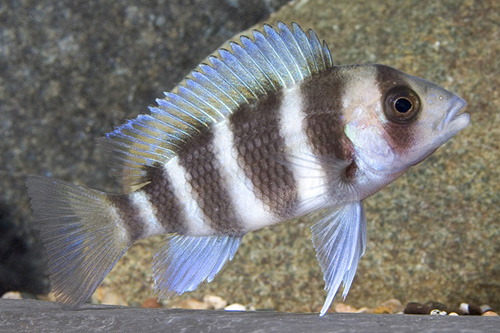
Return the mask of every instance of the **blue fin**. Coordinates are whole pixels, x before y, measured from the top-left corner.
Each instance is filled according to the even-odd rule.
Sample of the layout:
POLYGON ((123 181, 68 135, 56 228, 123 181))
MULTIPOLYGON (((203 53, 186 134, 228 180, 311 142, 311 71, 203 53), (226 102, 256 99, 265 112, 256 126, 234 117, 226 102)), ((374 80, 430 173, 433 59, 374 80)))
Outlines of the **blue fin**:
POLYGON ((201 64, 170 92, 165 93, 165 99, 157 99, 157 106, 150 107, 151 115, 140 115, 135 119, 129 121, 106 136, 100 143, 110 158, 110 165, 118 178, 122 182, 124 191, 128 192, 148 182, 148 166, 165 163, 176 154, 190 137, 215 123, 222 121, 244 104, 251 103, 265 95, 293 86, 306 78, 334 66, 326 43, 322 46, 312 29, 307 35, 296 23, 292 23, 292 29, 280 21, 277 29, 265 24, 262 32, 253 30, 253 39, 241 35, 239 43, 229 42, 231 50, 222 49, 208 58, 208 64, 201 64))
POLYGON ((173 295, 195 290, 202 281, 211 282, 227 261, 232 259, 241 242, 242 237, 228 236, 192 236, 177 235, 167 238, 164 242, 160 250, 153 258, 153 275, 155 283, 155 290, 158 294, 159 298, 165 299, 173 295))
POLYGON ((131 244, 116 221, 116 213, 111 206, 108 195, 101 192, 53 179, 40 177, 29 177, 26 182, 36 223, 35 227, 40 233, 47 256, 47 264, 50 275, 51 289, 55 294, 57 301, 73 307, 77 307, 89 298, 104 278, 131 244))
POLYGON ((325 290, 327 290, 327 297, 320 314, 321 317, 326 313, 332 302, 342 282, 343 285, 343 299, 347 296, 349 290, 355 274, 360 257, 364 254, 366 242, 366 223, 363 205, 360 201, 343 205, 327 212, 325 216, 311 228, 313 244, 317 252, 317 258, 324 274, 325 286, 325 290))

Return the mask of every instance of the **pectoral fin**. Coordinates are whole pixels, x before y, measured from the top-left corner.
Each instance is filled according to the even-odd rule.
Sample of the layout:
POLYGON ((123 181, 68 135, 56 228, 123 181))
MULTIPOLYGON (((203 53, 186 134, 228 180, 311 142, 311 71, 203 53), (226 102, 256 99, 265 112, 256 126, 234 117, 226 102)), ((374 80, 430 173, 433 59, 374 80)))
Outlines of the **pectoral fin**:
POLYGON ((312 226, 312 240, 317 253, 317 257, 324 275, 325 285, 328 294, 325 302, 320 314, 321 317, 326 313, 332 302, 342 282, 343 284, 343 297, 346 297, 354 277, 360 257, 364 254, 366 241, 366 221, 362 202, 353 202, 336 208, 330 211, 318 222, 312 226))

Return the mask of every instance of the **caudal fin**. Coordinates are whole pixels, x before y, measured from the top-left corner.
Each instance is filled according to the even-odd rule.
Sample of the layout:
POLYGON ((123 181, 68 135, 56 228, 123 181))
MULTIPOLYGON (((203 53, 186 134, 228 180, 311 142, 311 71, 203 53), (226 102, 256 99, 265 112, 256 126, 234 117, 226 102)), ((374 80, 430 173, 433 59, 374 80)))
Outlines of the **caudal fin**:
POLYGON ((103 279, 130 246, 128 238, 122 227, 117 223, 118 219, 109 198, 105 193, 53 179, 41 177, 29 177, 26 182, 36 223, 35 227, 39 230, 47 255, 48 268, 50 275, 51 287, 56 296, 57 301, 75 307, 85 302, 92 294, 103 279))

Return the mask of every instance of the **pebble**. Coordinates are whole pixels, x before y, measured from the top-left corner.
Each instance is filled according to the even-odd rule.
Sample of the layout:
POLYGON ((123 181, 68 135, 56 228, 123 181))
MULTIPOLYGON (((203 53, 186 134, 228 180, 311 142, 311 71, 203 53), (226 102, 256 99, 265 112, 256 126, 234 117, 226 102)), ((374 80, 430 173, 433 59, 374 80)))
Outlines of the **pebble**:
POLYGON ((360 308, 355 312, 358 313, 372 313, 373 311, 373 309, 366 307, 362 307, 360 308))
POLYGON ((1 298, 8 299, 23 299, 23 298, 20 292, 11 291, 3 294, 1 298))
POLYGON ((105 294, 101 301, 101 304, 114 305, 124 306, 128 306, 128 304, 122 297, 115 294, 111 292, 109 292, 105 294))
POLYGON ((447 312, 442 310, 436 309, 434 309, 430 311, 430 315, 447 315, 447 312))
POLYGON ((465 303, 461 303, 460 306, 460 310, 461 310, 465 313, 463 314, 474 315, 482 315, 484 311, 478 306, 472 305, 465 303))
POLYGON ((162 304, 158 302, 157 298, 155 297, 150 297, 143 301, 143 302, 141 305, 142 308, 162 308, 162 304))
POLYGON ((56 302, 56 298, 54 293, 52 292, 47 293, 49 294, 43 295, 37 295, 37 299, 41 300, 46 301, 56 302))
POLYGON ((98 287, 94 294, 92 295, 91 299, 91 303, 98 304, 115 305, 124 306, 128 306, 128 303, 120 296, 114 293, 107 287, 98 287))
POLYGON ((217 310, 224 309, 227 305, 227 301, 225 301, 222 297, 214 295, 205 295, 203 298, 203 302, 209 305, 210 308, 217 310))
POLYGON ((498 316, 500 315, 493 311, 487 311, 483 313, 482 316, 498 316))
POLYGON ((486 304, 483 305, 481 305, 480 308, 483 314, 489 311, 493 311, 493 309, 491 308, 492 307, 486 304))
POLYGON ((430 313, 432 309, 429 305, 426 305, 415 302, 411 302, 406 305, 406 306, 403 312, 405 314, 420 314, 425 315, 430 313))
POLYGON ((354 307, 344 303, 338 303, 334 304, 334 311, 338 313, 356 313, 358 310, 354 307))
POLYGON ((224 306, 224 310, 229 311, 246 311, 246 307, 243 305, 238 303, 234 303, 229 305, 225 307, 224 306))
MULTIPOLYGON (((401 312, 403 311, 405 307, 403 305, 399 300, 395 299, 389 299, 389 300, 382 302, 379 306, 380 308, 384 308, 389 309, 390 312, 387 312, 392 314, 396 313, 401 312)), ((375 311, 377 309, 376 307, 375 311)))

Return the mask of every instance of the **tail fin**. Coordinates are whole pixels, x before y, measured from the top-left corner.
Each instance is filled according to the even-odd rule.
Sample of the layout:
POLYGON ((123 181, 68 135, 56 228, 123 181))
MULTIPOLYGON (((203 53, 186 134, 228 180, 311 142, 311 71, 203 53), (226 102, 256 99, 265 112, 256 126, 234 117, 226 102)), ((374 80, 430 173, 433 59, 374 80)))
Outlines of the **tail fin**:
POLYGON ((128 248, 130 242, 119 221, 109 198, 105 193, 53 179, 40 177, 29 177, 26 182, 36 223, 35 227, 39 230, 46 251, 52 290, 55 294, 58 301, 72 307, 76 307, 85 302, 92 294, 100 283, 128 248))

